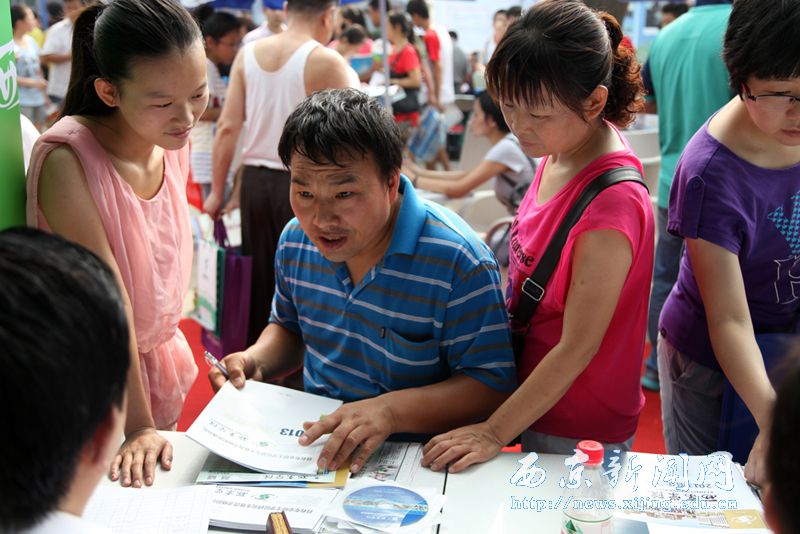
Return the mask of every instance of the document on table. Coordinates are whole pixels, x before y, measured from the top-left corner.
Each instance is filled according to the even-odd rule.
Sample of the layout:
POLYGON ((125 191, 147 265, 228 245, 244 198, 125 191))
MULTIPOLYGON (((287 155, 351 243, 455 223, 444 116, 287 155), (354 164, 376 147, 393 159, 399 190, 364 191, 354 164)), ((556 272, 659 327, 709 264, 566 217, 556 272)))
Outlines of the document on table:
POLYGON ((423 454, 422 444, 417 443, 395 442, 384 442, 379 448, 374 451, 364 466, 354 478, 371 478, 381 481, 392 481, 402 484, 411 484, 417 472, 420 468, 423 454))
POLYGON ((100 485, 93 494, 84 512, 84 518, 91 522, 105 527, 118 534, 150 534, 154 533, 175 534, 194 534, 208 531, 211 493, 212 488, 207 486, 191 486, 161 489, 149 488, 135 489, 100 485))
POLYGON ((271 471, 306 474, 317 474, 316 462, 322 449, 325 439, 319 440, 310 446, 300 446, 297 441, 303 433, 303 422, 315 421, 341 407, 340 401, 260 382, 248 380, 243 389, 238 390, 229 382, 225 384, 204 409, 186 433, 188 437, 220 456, 256 471, 271 471))
POLYGON ((233 485, 237 484, 255 486, 294 487, 311 487, 315 488, 330 487, 343 487, 350 475, 348 464, 334 472, 332 471, 320 474, 309 475, 305 474, 272 472, 257 472, 230 461, 215 454, 211 453, 207 458, 196 480, 197 484, 214 484, 233 485))
POLYGON ((630 452, 625 457, 625 469, 619 473, 615 494, 618 516, 646 521, 651 532, 663 532, 677 528, 754 529, 761 532, 767 532, 763 517, 763 506, 746 482, 740 467, 732 462, 728 453, 720 452, 702 456, 674 455, 664 455, 630 452))
POLYGON ((210 524, 215 527, 264 531, 269 513, 284 511, 294 533, 316 532, 322 523, 325 511, 340 491, 335 489, 287 488, 266 488, 243 486, 229 486, 219 485, 213 487, 213 494, 211 498, 210 524))

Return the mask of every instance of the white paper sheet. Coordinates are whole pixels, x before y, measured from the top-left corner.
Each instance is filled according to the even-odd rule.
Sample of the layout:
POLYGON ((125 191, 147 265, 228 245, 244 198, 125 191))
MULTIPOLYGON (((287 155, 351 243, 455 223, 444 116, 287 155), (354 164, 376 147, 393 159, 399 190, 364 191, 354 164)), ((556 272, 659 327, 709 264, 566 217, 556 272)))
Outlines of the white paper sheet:
POLYGON ((209 522, 211 486, 190 486, 174 488, 144 488, 136 489, 99 485, 85 509, 84 516, 88 521, 103 526, 119 534, 194 534, 207 531, 209 522))
POLYGON ((309 446, 300 446, 297 440, 303 434, 303 422, 319 420, 323 416, 333 412, 341 405, 340 401, 277 386, 249 380, 242 390, 238 390, 228 382, 217 393, 187 431, 186 436, 204 446, 216 454, 253 470, 311 474, 317 474, 316 462, 324 444, 324 438, 309 446))

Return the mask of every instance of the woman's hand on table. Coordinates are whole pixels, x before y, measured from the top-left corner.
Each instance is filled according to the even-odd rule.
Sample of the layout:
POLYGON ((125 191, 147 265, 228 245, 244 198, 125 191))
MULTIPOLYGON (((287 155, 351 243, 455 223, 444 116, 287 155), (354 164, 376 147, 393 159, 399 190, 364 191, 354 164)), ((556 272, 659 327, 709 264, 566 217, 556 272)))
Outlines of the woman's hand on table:
POLYGON ((128 435, 112 462, 109 474, 109 478, 113 481, 119 480, 122 486, 139 488, 143 485, 152 486, 155 476, 155 468, 160 459, 161 468, 171 470, 173 451, 172 445, 152 427, 147 427, 128 435))
POLYGON ((767 476, 767 452, 769 448, 769 431, 760 431, 756 439, 746 462, 744 473, 746 480, 750 483, 763 488, 768 481, 767 476))
POLYGON ((487 422, 466 426, 435 436, 424 446, 423 453, 422 465, 434 471, 440 471, 446 468, 449 473, 456 473, 462 471, 471 465, 484 462, 492 458, 498 454, 504 445, 487 422))

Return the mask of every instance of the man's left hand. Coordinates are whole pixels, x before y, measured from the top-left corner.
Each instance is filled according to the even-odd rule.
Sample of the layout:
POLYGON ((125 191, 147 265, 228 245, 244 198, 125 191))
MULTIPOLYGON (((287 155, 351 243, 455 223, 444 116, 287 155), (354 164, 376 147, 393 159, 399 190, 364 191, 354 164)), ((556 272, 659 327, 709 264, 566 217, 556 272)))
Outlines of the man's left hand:
POLYGON ((350 471, 355 474, 362 468, 374 450, 391 434, 395 432, 394 414, 383 396, 345 404, 331 414, 327 415, 318 422, 304 422, 305 433, 299 440, 300 445, 309 445, 325 434, 331 434, 318 459, 319 468, 333 471, 340 467, 354 451, 358 449, 351 463, 350 471))

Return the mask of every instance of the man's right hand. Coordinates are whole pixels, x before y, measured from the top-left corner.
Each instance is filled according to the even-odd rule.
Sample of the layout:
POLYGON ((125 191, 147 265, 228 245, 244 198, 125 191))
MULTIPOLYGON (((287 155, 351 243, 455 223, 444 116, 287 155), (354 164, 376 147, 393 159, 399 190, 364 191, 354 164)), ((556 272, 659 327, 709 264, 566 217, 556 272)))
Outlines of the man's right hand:
MULTIPOLYGON (((239 389, 243 387, 247 379, 252 378, 258 380, 262 379, 253 358, 245 351, 230 354, 221 361, 222 365, 226 368, 229 374, 230 380, 235 387, 239 389)), ((208 376, 212 388, 215 393, 224 385, 227 380, 220 370, 216 367, 212 367, 209 371, 208 376)))

